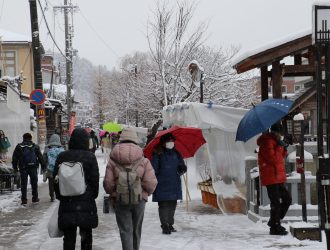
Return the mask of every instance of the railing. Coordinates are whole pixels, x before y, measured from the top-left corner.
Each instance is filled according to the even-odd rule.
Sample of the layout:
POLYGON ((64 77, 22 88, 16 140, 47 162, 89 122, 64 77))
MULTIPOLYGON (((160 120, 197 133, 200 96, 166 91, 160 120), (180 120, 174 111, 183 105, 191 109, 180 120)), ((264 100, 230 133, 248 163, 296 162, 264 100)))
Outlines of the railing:
MULTIPOLYGON (((267 194, 267 190, 265 186, 260 186, 259 176, 259 172, 256 160, 246 160, 246 185, 247 189, 246 206, 247 213, 249 218, 254 221, 262 220, 268 220, 270 216, 270 202, 267 194)), ((301 203, 300 198, 300 174, 293 172, 288 175, 286 185, 292 196, 292 203, 285 218, 283 219, 290 220, 300 220, 302 215, 301 203)), ((318 213, 317 209, 317 205, 311 205, 312 185, 316 183, 316 177, 312 175, 309 171, 305 171, 306 184, 306 194, 307 214, 309 217, 308 219, 313 221, 318 219, 317 218, 318 213)))
POLYGON ((19 186, 19 184, 17 180, 17 175, 13 174, 0 174, 0 193, 2 193, 6 191, 12 191, 17 190, 17 189, 19 186))

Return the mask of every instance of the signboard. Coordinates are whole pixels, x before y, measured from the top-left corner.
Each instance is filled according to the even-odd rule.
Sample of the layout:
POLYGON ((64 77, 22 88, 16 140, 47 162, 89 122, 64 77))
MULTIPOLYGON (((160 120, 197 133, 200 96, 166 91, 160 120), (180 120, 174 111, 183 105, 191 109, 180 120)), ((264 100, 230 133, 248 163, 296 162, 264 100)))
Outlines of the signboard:
POLYGON ((30 102, 35 105, 42 105, 44 102, 46 98, 44 91, 40 89, 35 89, 37 90, 33 90, 30 95, 30 102))
POLYGON ((37 108, 37 116, 38 120, 46 118, 45 117, 45 109, 41 107, 37 108))
POLYGON ((77 113, 73 112, 72 111, 69 123, 69 134, 71 135, 75 127, 76 121, 76 114, 77 113))

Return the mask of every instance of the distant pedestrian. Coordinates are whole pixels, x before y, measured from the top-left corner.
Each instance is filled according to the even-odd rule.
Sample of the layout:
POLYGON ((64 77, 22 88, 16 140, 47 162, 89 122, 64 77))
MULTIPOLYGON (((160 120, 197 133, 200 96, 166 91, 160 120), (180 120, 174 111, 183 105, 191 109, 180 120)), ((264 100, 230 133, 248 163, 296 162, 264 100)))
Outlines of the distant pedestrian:
POLYGON ((159 210, 159 216, 163 235, 164 234, 170 234, 177 231, 173 226, 174 224, 174 217, 177 204, 177 200, 182 200, 182 193, 181 180, 180 176, 188 170, 181 155, 175 148, 174 142, 176 138, 170 133, 163 135, 160 139, 160 141, 153 154, 151 162, 155 172, 158 182, 157 188, 153 194, 153 201, 158 202, 159 210))
POLYGON ((112 149, 107 167, 103 184, 106 193, 110 194, 111 200, 115 210, 117 224, 119 228, 122 245, 122 250, 138 250, 140 245, 142 226, 145 208, 148 196, 152 194, 157 184, 157 180, 155 176, 154 171, 148 159, 144 158, 142 149, 138 146, 139 140, 137 134, 133 129, 128 127, 124 129, 120 137, 118 144, 112 149))
POLYGON ((28 177, 30 177, 30 181, 32 189, 32 203, 39 202, 38 193, 38 168, 40 163, 43 172, 47 169, 43 159, 39 146, 32 142, 32 135, 29 133, 25 133, 23 136, 23 142, 18 144, 15 148, 12 158, 12 165, 15 172, 19 170, 21 182, 21 204, 26 205, 28 200, 27 199, 27 191, 28 177))
POLYGON ((109 132, 106 132, 102 138, 101 143, 102 149, 103 147, 104 157, 104 161, 106 164, 109 157, 111 151, 112 145, 112 138, 110 136, 109 132))
POLYGON ((98 139, 94 130, 91 130, 90 133, 90 138, 89 147, 91 152, 95 153, 96 149, 99 148, 99 143, 98 139))
POLYGON ((122 131, 120 131, 117 133, 114 132, 110 134, 111 138, 112 146, 113 149, 115 145, 119 142, 122 131))
POLYGON ((5 162, 7 158, 7 154, 8 150, 9 149, 11 145, 9 140, 7 136, 5 134, 3 130, 0 130, 0 163, 3 162, 5 162))
MULTIPOLYGON (((95 155, 89 151, 89 136, 85 129, 77 128, 73 130, 69 143, 69 149, 59 154, 56 161, 54 169, 54 177, 60 181, 55 181, 55 188, 56 198, 60 200, 58 219, 58 227, 64 232, 63 247, 64 250, 75 250, 77 226, 80 230, 81 242, 81 249, 88 250, 92 249, 92 229, 98 227, 98 220, 97 209, 95 199, 97 198, 99 189, 99 170, 97 161, 95 155), (66 186, 61 181, 60 175, 62 167, 68 167, 73 169, 77 166, 82 166, 83 172, 79 171, 75 172, 78 174, 83 174, 85 191, 79 195, 67 195, 67 192, 73 188, 77 188, 78 185, 66 186)), ((68 180, 63 180, 63 182, 68 180)))
POLYGON ((54 191, 54 169, 56 160, 59 154, 64 151, 64 148, 61 143, 60 137, 58 134, 54 134, 50 137, 49 141, 44 150, 43 157, 45 163, 47 167, 47 169, 45 173, 44 174, 44 181, 48 181, 50 200, 52 202, 53 202, 55 198, 54 191))
POLYGON ((257 140, 257 144, 259 145, 258 160, 261 184, 266 186, 271 208, 270 215, 270 219, 268 223, 271 235, 284 235, 288 234, 285 228, 281 226, 281 221, 285 216, 292 201, 291 195, 285 186, 286 178, 286 173, 284 161, 284 158, 287 153, 286 147, 288 146, 282 140, 283 128, 280 123, 277 123, 272 125, 269 132, 263 133, 257 140))

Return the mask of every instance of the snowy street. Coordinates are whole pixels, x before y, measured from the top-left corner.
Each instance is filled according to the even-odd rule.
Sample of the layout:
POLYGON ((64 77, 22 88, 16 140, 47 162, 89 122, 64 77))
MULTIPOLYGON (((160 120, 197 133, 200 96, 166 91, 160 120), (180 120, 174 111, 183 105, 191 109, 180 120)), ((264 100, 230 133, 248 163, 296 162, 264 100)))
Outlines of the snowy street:
MULTIPOLYGON (((162 235, 158 215, 158 208, 156 203, 148 202, 146 207, 141 244, 141 249, 152 249, 161 250, 165 249, 214 250, 233 250, 246 249, 290 249, 321 250, 326 248, 326 242, 300 241, 290 236, 269 236, 268 227, 265 223, 255 223, 251 221, 244 215, 222 215, 218 210, 203 204, 199 200, 195 200, 189 204, 189 212, 186 211, 185 201, 178 204, 175 226, 178 232, 167 235, 162 235)), ((1 218, 0 225, 0 250, 34 250, 38 249, 57 250, 62 248, 62 238, 54 239, 49 238, 47 230, 47 223, 56 203, 50 203, 48 197, 48 186, 39 180, 39 189, 41 201, 38 205, 28 205, 25 209, 19 206, 19 192, 1 195, 0 207, 4 211, 0 213, 1 218)), ((103 249, 114 250, 122 249, 114 214, 103 214, 102 209, 103 195, 102 178, 100 178, 100 193, 97 201, 99 220, 99 227, 93 231, 93 249, 99 250, 103 249)), ((103 157, 98 150, 97 154, 100 170, 100 176, 104 176, 105 166, 103 157)), ((80 249, 80 239, 78 235, 76 249, 80 249)), ((284 224, 287 229, 290 225, 284 224)))

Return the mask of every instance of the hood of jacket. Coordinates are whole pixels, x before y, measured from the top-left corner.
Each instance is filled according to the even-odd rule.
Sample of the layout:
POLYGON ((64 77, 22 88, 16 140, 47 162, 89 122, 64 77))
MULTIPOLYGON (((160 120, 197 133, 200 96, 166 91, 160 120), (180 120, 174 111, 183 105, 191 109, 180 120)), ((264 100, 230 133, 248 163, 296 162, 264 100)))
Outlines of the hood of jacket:
POLYGON ((75 129, 74 129, 71 135, 69 142, 69 149, 82 150, 89 150, 89 135, 84 128, 77 128, 75 129))
POLYGON ((60 136, 57 134, 53 134, 50 138, 48 143, 47 146, 49 147, 53 146, 57 146, 62 147, 61 140, 60 141, 60 136))
POLYGON ((111 152, 110 157, 116 162, 120 164, 126 165, 131 164, 135 162, 143 156, 143 150, 137 145, 133 143, 118 143, 113 149, 111 152))
POLYGON ((259 138, 258 136, 257 143, 258 147, 259 146, 264 142, 268 140, 275 140, 275 141, 277 140, 274 134, 270 133, 264 133, 266 134, 262 134, 259 138))

